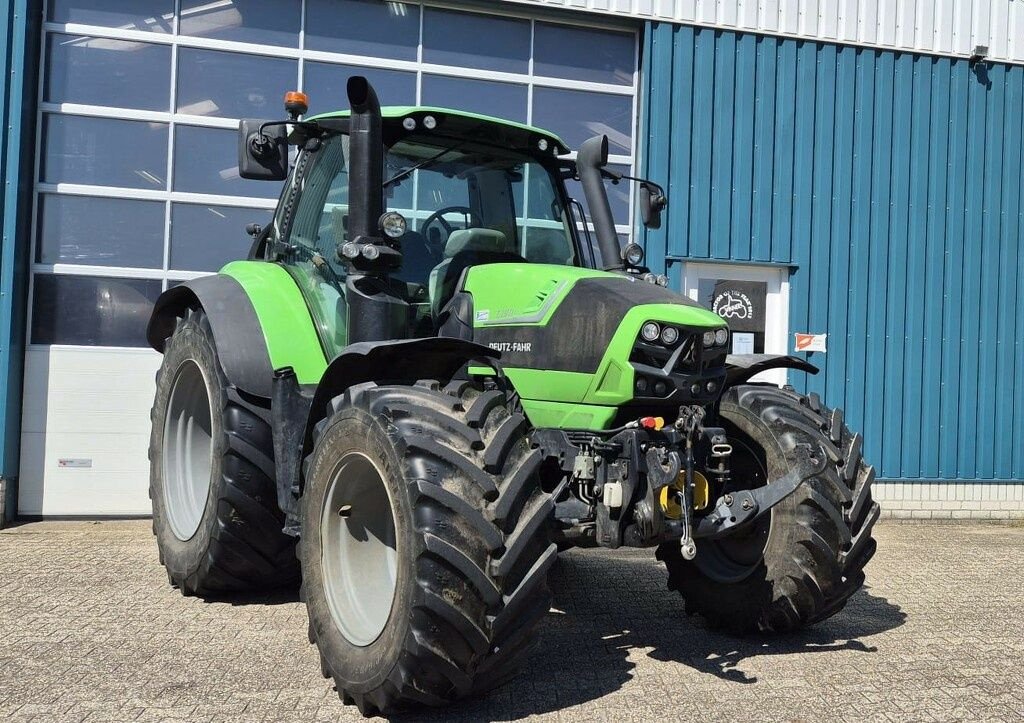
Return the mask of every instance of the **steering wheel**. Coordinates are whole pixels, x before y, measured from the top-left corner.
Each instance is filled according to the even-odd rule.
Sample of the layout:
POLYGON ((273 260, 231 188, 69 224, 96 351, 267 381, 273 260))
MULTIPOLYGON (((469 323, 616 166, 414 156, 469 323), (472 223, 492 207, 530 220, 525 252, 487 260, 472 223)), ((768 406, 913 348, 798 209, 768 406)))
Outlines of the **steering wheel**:
POLYGON ((448 238, 456 229, 443 217, 448 213, 459 213, 468 219, 469 227, 483 227, 482 220, 467 206, 447 206, 436 211, 430 215, 419 229, 427 242, 428 246, 433 247, 438 254, 442 254, 448 238), (437 222, 444 230, 444 239, 435 240, 428 227, 437 222))

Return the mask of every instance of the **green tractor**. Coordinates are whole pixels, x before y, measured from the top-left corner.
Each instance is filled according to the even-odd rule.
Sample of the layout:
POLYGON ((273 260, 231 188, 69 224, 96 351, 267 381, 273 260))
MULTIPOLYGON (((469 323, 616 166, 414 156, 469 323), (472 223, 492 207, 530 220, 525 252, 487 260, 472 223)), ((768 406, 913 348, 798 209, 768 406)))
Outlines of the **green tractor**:
MULTIPOLYGON (((864 582, 863 568, 876 549, 870 531, 880 512, 869 491, 875 473, 861 458, 861 438, 815 396, 750 380, 761 371, 781 367, 817 371, 796 357, 729 354, 730 332, 720 317, 670 290, 644 266, 641 246, 619 247, 605 185, 624 178, 607 168, 607 138, 590 139, 573 158, 560 138, 537 128, 449 109, 381 106, 367 80, 353 76, 347 86, 350 110, 307 118, 304 94, 286 95, 287 120, 240 122, 239 169, 244 178, 286 182, 272 221, 264 229, 252 224, 250 258, 168 290, 157 302, 148 329, 149 343, 163 355, 152 413, 151 484, 155 535, 170 582, 186 595, 212 595, 298 583, 309 614, 309 637, 343 700, 370 714, 412 704, 440 705, 508 681, 530 656, 533 629, 551 605, 546 577, 560 549, 577 546, 653 547, 689 612, 726 631, 789 631, 834 615, 864 582), (565 189, 569 178, 581 181, 591 219, 565 189)), ((657 183, 636 181, 643 222, 655 228, 667 199, 657 183)))

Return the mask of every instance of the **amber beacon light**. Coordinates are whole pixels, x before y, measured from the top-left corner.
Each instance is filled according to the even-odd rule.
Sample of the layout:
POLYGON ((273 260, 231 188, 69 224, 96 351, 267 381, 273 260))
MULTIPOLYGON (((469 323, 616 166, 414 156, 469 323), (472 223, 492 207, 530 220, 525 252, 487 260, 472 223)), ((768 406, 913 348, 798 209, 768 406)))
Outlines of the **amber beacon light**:
POLYGON ((284 97, 285 110, 293 121, 294 120, 307 112, 309 105, 309 100, 307 95, 300 91, 288 91, 284 97))

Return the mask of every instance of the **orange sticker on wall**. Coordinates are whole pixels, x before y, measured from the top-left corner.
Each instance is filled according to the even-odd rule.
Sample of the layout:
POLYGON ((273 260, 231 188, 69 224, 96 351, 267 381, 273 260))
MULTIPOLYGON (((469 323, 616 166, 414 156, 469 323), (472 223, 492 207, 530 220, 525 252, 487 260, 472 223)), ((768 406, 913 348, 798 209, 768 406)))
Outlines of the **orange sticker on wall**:
POLYGON ((827 352, 827 334, 817 334, 795 333, 795 351, 800 352, 827 352))

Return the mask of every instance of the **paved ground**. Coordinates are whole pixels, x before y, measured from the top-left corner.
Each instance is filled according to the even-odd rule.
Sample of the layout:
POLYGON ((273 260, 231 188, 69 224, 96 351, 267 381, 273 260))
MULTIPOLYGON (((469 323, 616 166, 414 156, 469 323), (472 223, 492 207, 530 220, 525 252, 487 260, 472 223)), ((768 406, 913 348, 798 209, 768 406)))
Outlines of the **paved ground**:
MULTIPOLYGON (((661 566, 647 552, 575 552, 564 555, 552 575, 557 604, 542 625, 543 642, 530 671, 488 698, 464 703, 443 713, 407 715, 404 720, 506 720, 525 717, 577 720, 1002 720, 1024 719, 1024 527, 879 524, 879 552, 867 570, 870 587, 857 595, 842 614, 797 636, 740 640, 707 632, 683 616, 681 602, 665 590, 661 566)), ((293 593, 218 603, 183 597, 167 586, 147 522, 62 523, 48 522, 0 531, 0 720, 360 720, 354 708, 341 706, 332 686, 320 677, 316 653, 305 641, 305 612, 293 593)))

